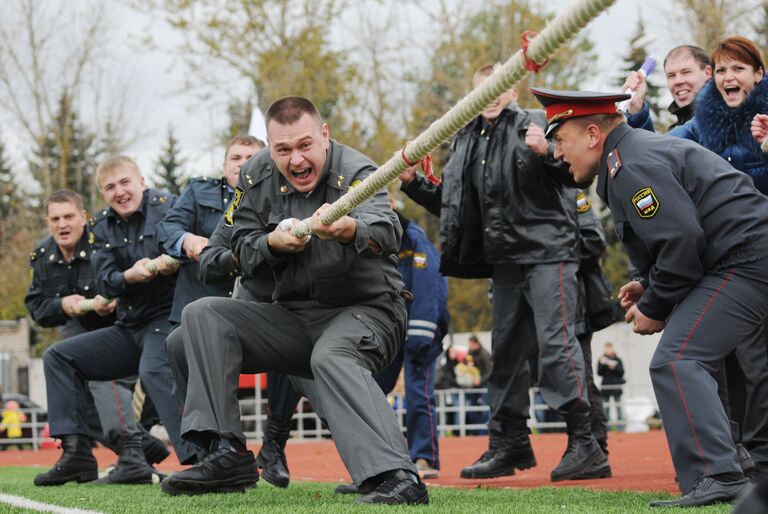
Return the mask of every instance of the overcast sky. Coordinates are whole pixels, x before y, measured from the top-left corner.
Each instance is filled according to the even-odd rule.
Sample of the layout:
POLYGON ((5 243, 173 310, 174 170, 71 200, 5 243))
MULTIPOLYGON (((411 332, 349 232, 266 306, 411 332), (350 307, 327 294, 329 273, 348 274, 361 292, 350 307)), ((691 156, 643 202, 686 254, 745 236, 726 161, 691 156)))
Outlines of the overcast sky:
MULTIPOLYGON (((137 100, 133 115, 141 136, 128 152, 136 158, 145 173, 153 170, 170 124, 175 128, 183 154, 188 160, 188 175, 218 174, 224 151, 214 144, 215 136, 226 124, 224 95, 215 103, 201 103, 196 96, 183 92, 183 75, 185 71, 172 54, 163 51, 147 52, 138 44, 147 31, 151 31, 168 47, 172 46, 174 34, 161 23, 125 8, 114 11, 113 22, 116 26, 115 39, 119 45, 115 58, 121 62, 120 72, 130 84, 131 95, 137 100)), ((618 0, 615 4, 591 23, 586 30, 596 45, 599 61, 597 68, 584 86, 590 89, 616 88, 612 84, 622 67, 622 57, 627 53, 629 36, 634 33, 641 7, 650 37, 655 38, 649 46, 656 57, 661 60, 665 52, 673 46, 682 42, 670 38, 668 25, 664 11, 666 4, 660 0, 618 0)), ((574 0, 556 0, 545 3, 551 8, 571 5, 574 0)), ((406 15, 401 30, 413 30, 417 21, 406 15)), ((3 136, 13 144, 14 136, 4 131, 3 136)), ((663 83, 663 75, 657 69, 656 82, 663 83)), ((15 160, 20 161, 22 156, 16 153, 15 160)))

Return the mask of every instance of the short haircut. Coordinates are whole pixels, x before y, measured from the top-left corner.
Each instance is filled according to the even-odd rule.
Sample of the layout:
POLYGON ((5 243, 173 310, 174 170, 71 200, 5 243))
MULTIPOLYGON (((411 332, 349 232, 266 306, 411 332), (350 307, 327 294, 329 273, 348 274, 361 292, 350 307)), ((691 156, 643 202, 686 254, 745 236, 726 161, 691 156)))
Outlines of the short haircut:
POLYGON ((67 189, 60 189, 50 194, 46 199, 44 203, 46 214, 47 216, 49 205, 53 203, 70 203, 74 204, 78 211, 84 210, 84 202, 82 196, 77 192, 67 189))
POLYGON ((322 124, 323 120, 314 104, 306 98, 298 96, 285 96, 273 102, 268 108, 265 115, 265 122, 267 126, 273 120, 282 125, 289 125, 298 121, 304 114, 308 114, 317 120, 319 124, 322 124))
POLYGON ((225 153, 225 161, 226 159, 230 148, 235 145, 250 146, 255 146, 261 149, 265 148, 266 144, 261 140, 253 136, 246 134, 239 134, 234 137, 229 143, 226 148, 225 153))
POLYGON ((472 82, 473 84, 482 77, 487 77, 491 75, 494 71, 500 67, 500 63, 496 63, 490 64, 490 63, 482 66, 477 69, 474 73, 472 77, 472 82))
POLYGON ((135 161, 129 157, 122 155, 116 155, 107 158, 99 164, 95 172, 94 177, 96 184, 100 189, 102 178, 106 175, 113 173, 118 169, 124 167, 132 167, 141 177, 141 173, 135 161))
POLYGON ((746 37, 740 36, 732 36, 721 41, 716 45, 711 57, 713 63, 719 59, 728 58, 742 62, 751 65, 755 70, 764 69, 764 63, 759 49, 755 43, 746 37))
POLYGON ((694 45, 682 45, 675 47, 668 52, 663 63, 665 70, 667 62, 670 58, 680 57, 686 55, 690 55, 695 61, 699 63, 700 69, 704 69, 707 66, 712 66, 712 61, 705 51, 699 47, 694 45))
POLYGON ((611 129, 620 123, 627 120, 622 113, 613 113, 611 114, 599 114, 583 116, 570 119, 565 121, 574 121, 578 123, 583 127, 586 127, 591 124, 597 125, 602 131, 606 131, 607 129, 611 129))

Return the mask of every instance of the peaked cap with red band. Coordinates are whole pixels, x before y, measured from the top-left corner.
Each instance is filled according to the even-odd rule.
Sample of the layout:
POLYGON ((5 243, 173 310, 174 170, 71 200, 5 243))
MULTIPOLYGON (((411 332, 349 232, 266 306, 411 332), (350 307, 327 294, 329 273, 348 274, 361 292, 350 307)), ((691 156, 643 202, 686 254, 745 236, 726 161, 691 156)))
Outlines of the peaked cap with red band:
POLYGON ((616 103, 630 98, 630 94, 623 94, 583 91, 562 91, 540 88, 530 88, 532 92, 545 108, 548 125, 546 131, 547 137, 551 136, 562 121, 577 117, 602 114, 614 114, 618 112, 616 103))

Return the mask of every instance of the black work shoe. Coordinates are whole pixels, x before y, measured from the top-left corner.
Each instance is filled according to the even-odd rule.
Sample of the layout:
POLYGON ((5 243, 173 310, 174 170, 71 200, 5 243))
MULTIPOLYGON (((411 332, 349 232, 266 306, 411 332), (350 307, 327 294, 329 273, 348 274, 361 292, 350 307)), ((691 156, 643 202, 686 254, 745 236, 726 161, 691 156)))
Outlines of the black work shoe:
POLYGON ((736 500, 731 514, 747 514, 764 513, 768 512, 768 482, 765 481, 760 484, 754 485, 750 487, 746 487, 736 500))
POLYGON ((171 495, 178 495, 182 494, 191 495, 215 492, 244 492, 246 488, 255 485, 259 477, 258 469, 252 452, 248 450, 244 455, 225 448, 220 448, 209 453, 196 465, 188 469, 172 474, 161 482, 161 487, 164 492, 171 495))
POLYGON ((427 488, 416 475, 404 470, 398 470, 390 477, 384 480, 373 492, 366 494, 358 498, 354 503, 371 504, 429 504, 429 498, 427 488))
POLYGON ((335 494, 359 494, 360 492, 355 484, 339 484, 335 489, 335 494))
POLYGON ((462 468, 460 474, 460 478, 471 479, 484 479, 505 476, 510 476, 515 474, 515 469, 523 470, 531 468, 537 465, 530 443, 514 448, 509 447, 486 451, 473 465, 462 468))
POLYGON ((746 448, 742 443, 736 443, 737 458, 738 458, 741 469, 745 476, 749 476, 756 471, 756 465, 749 452, 746 448))
POLYGON ((734 482, 720 482, 710 477, 704 477, 693 489, 681 497, 671 500, 656 500, 649 503, 650 507, 690 507, 710 505, 716 503, 731 502, 750 483, 745 479, 734 482))
POLYGON ((566 449, 560 462, 551 473, 551 482, 566 480, 575 480, 607 477, 610 473, 610 467, 606 456, 592 434, 589 406, 578 399, 567 407, 562 407, 559 411, 565 420, 568 434, 568 441, 566 449))
POLYGON ((277 487, 284 488, 288 486, 290 481, 290 474, 287 465, 286 457, 283 449, 275 440, 265 440, 260 451, 256 459, 257 466, 262 469, 261 477, 269 483, 277 487))
POLYGON ((121 440, 119 444, 119 454, 116 466, 104 476, 93 483, 97 484, 149 484, 158 483, 166 476, 159 473, 147 463, 142 445, 142 438, 137 435, 128 439, 121 440))
POLYGON ((578 444, 574 441, 569 441, 568 447, 561 461, 558 465, 551 473, 551 481, 554 482, 566 480, 578 480, 596 478, 605 478, 610 476, 611 472, 607 458, 602 451, 597 443, 593 441, 593 444, 578 444))
POLYGON ((64 450, 61 456, 52 469, 44 473, 38 474, 34 479, 34 485, 39 486, 48 486, 61 485, 73 481, 80 483, 95 481, 98 477, 98 465, 91 449, 91 439, 85 436, 75 434, 63 436, 61 446, 64 450))
POLYGON ((161 440, 153 436, 147 432, 143 432, 141 441, 143 453, 144 453, 147 463, 151 465, 160 463, 167 458, 170 454, 166 444, 161 440))

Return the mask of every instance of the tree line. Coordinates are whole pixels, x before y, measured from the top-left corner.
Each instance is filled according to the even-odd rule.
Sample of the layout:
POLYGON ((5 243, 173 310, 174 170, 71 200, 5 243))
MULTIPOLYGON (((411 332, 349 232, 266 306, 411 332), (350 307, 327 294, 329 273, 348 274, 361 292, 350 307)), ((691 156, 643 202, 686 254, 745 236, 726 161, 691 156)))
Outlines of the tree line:
MULTIPOLYGON (((311 97, 331 127, 331 136, 383 163, 408 140, 419 134, 468 92, 473 72, 481 65, 504 61, 520 47, 522 32, 541 29, 555 15, 547 3, 534 0, 492 0, 485 2, 394 0, 230 0, 130 0, 120 5, 163 27, 131 43, 131 51, 156 50, 164 44, 155 35, 171 31, 175 41, 166 48, 183 66, 186 92, 203 102, 215 101, 226 106, 229 122, 211 137, 219 144, 248 129, 248 114, 256 104, 263 111, 271 101, 289 93, 311 97), (403 22, 405 18, 423 20, 417 28, 403 22)), ((0 26, 0 114, 8 120, 0 137, 0 319, 26 315, 22 300, 29 280, 27 257, 37 239, 44 237, 40 201, 51 192, 64 186, 81 192, 91 210, 102 205, 91 180, 97 163, 107 155, 129 151, 141 136, 140 121, 132 118, 139 107, 130 95, 130 79, 108 71, 119 49, 110 29, 109 13, 118 6, 117 1, 6 0, 0 26), (12 129, 24 149, 25 163, 13 165, 2 136, 12 129)), ((768 0, 673 0, 669 9, 682 15, 674 21, 682 42, 694 41, 705 49, 732 31, 746 33, 767 47, 768 0), (745 12, 758 12, 748 28, 739 25, 745 12)), ((583 34, 560 49, 540 74, 519 84, 521 107, 537 107, 527 88, 529 84, 576 90, 594 73, 598 53, 589 37, 583 34)), ((491 326, 487 281, 451 280, 449 303, 454 331, 484 330, 491 326)), ((154 185, 177 194, 186 179, 184 152, 170 126, 165 141, 158 141, 154 185)), ((637 68, 649 53, 642 42, 646 24, 660 15, 639 16, 627 41, 616 42, 628 49, 623 63, 617 66, 617 76, 637 68)), ((604 264, 616 289, 626 279, 626 257, 614 239, 604 264)), ((404 213, 422 225, 435 243, 439 242, 439 220, 406 200, 404 213)), ((438 175, 448 157, 447 142, 432 154, 438 175)), ((652 89, 647 97, 652 100, 661 93, 652 89)), ((654 104, 655 114, 664 110, 654 104)))

